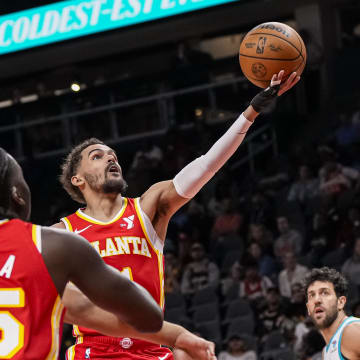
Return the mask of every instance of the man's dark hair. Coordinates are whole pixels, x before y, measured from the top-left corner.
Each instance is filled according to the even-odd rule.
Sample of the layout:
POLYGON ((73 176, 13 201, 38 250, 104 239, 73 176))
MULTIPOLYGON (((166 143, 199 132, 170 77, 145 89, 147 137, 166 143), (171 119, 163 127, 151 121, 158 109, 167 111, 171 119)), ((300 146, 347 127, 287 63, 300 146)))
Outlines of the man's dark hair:
POLYGON ((96 138, 91 138, 86 140, 74 147, 65 159, 61 167, 62 172, 59 179, 63 187, 73 200, 82 204, 87 204, 81 192, 78 187, 74 186, 71 182, 71 178, 75 175, 77 171, 82 158, 81 152, 89 146, 98 144, 105 145, 102 141, 96 138))
POLYGON ((10 204, 10 194, 9 173, 9 158, 6 151, 4 149, 0 148, 0 217, 6 217, 6 214, 10 204))
POLYGON ((316 281, 327 282, 332 283, 337 297, 338 298, 341 296, 347 296, 348 290, 348 283, 345 277, 339 272, 334 269, 327 267, 320 268, 315 268, 310 271, 305 277, 302 283, 306 298, 307 300, 307 291, 310 285, 316 281))
POLYGON ((4 149, 0 147, 0 218, 12 218, 17 217, 15 213, 11 213, 10 209, 11 197, 11 170, 12 166, 8 153, 4 149))

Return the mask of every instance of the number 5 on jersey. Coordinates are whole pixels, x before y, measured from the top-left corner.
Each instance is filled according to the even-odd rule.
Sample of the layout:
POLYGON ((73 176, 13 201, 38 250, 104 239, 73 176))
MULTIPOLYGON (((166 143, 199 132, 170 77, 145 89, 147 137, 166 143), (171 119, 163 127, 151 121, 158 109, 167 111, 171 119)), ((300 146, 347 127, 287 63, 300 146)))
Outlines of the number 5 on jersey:
MULTIPOLYGON (((24 326, 8 311, 0 311, 0 328, 1 332, 0 339, 0 359, 10 359, 24 346, 24 326)), ((17 308, 25 306, 25 297, 23 289, 19 288, 0 288, 0 308, 17 308)))

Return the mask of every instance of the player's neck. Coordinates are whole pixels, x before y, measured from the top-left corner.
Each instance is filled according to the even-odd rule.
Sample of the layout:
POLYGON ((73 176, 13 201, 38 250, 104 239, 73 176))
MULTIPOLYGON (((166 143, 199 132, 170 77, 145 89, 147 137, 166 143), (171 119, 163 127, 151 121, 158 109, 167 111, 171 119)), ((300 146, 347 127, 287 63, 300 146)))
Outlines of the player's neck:
POLYGON ((100 194, 102 195, 92 196, 87 199, 87 206, 83 212, 87 215, 100 221, 106 222, 112 220, 117 213, 119 212, 123 205, 123 198, 120 194, 113 196, 106 194, 100 194))
POLYGON ((335 321, 331 324, 331 326, 325 329, 322 329, 321 332, 325 340, 326 344, 328 344, 335 333, 341 324, 347 316, 346 315, 342 310, 341 312, 339 312, 338 316, 335 321))

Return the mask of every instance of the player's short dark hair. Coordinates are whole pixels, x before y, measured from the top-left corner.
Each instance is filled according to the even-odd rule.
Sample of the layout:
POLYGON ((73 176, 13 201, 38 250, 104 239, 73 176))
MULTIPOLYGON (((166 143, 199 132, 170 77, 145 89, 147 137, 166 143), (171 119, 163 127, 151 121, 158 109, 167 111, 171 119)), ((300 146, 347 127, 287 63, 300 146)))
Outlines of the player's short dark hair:
POLYGON ((3 217, 7 217, 5 216, 10 205, 10 187, 9 164, 9 158, 7 152, 2 148, 0 148, 0 216, 3 217))
POLYGON ((341 296, 347 296, 348 290, 348 282, 344 276, 339 272, 334 269, 327 267, 323 267, 321 268, 313 268, 305 277, 302 283, 306 298, 307 300, 307 292, 310 285, 316 281, 327 282, 332 283, 337 297, 338 298, 341 296))
POLYGON ((0 147, 0 218, 16 218, 17 214, 10 210, 11 202, 11 187, 13 179, 14 173, 14 166, 13 162, 6 151, 0 147))
POLYGON ((96 138, 89 138, 76 146, 72 149, 65 159, 61 166, 61 170, 60 181, 63 187, 73 200, 82 204, 86 203, 85 199, 79 188, 75 186, 71 183, 71 178, 75 175, 77 171, 82 158, 81 154, 83 150, 92 145, 100 144, 105 145, 102 141, 96 138))

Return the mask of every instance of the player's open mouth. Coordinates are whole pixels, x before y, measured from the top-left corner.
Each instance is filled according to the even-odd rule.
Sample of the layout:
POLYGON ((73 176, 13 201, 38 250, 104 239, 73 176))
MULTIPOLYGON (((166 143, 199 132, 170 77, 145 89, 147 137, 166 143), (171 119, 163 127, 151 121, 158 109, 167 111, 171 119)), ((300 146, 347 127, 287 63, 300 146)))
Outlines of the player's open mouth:
POLYGON ((116 165, 112 165, 112 167, 111 165, 107 172, 109 173, 113 173, 120 174, 120 170, 116 165))
POLYGON ((315 308, 315 314, 321 314, 325 312, 323 308, 317 307, 319 308, 315 308))

